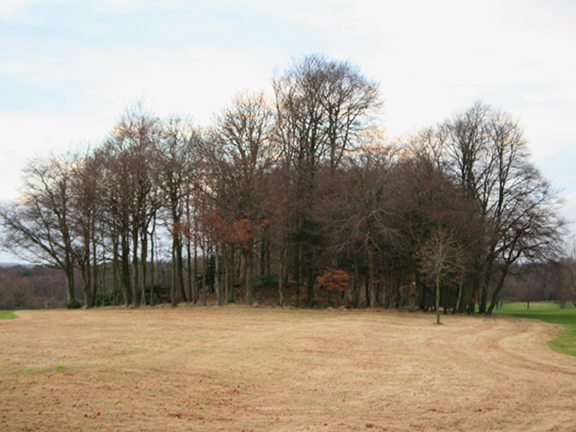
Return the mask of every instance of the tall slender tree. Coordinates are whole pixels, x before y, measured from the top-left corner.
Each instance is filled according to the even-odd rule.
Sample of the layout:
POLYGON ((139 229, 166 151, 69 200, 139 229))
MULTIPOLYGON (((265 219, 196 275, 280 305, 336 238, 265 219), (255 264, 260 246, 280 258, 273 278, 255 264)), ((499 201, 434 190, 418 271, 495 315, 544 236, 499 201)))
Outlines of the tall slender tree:
POLYGON ((166 225, 172 239, 171 255, 172 267, 171 297, 173 306, 177 305, 179 299, 186 300, 184 283, 183 248, 183 236, 185 208, 185 198, 189 195, 190 185, 199 184, 198 159, 198 148, 202 139, 199 131, 194 126, 190 119, 171 115, 164 123, 160 139, 154 153, 154 157, 158 164, 158 170, 159 186, 163 192, 165 205, 166 225))
POLYGON ((239 93, 233 100, 231 105, 220 112, 206 142, 204 154, 215 184, 210 189, 212 202, 215 207, 228 215, 230 225, 237 227, 232 233, 241 239, 240 250, 244 273, 241 277, 245 282, 246 290, 246 304, 252 304, 253 278, 253 248, 257 229, 265 218, 264 204, 268 191, 268 175, 279 153, 272 136, 274 113, 262 93, 250 94, 239 93))

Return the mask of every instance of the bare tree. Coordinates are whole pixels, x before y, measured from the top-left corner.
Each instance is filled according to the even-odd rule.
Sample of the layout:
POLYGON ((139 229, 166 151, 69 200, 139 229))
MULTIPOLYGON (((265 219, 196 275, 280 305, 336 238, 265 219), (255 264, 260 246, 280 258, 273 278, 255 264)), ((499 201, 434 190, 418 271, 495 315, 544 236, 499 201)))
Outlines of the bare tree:
POLYGON ((80 239, 75 250, 75 260, 80 268, 86 307, 90 308, 95 305, 96 292, 98 283, 98 233, 102 228, 101 223, 103 215, 100 194, 102 185, 101 176, 102 175, 100 161, 92 155, 90 149, 87 149, 84 154, 74 156, 75 162, 72 169, 71 188, 73 198, 71 202, 71 219, 73 228, 80 239))
POLYGON ((469 109, 459 114, 452 120, 445 122, 440 128, 448 150, 447 165, 467 195, 474 200, 486 230, 482 238, 484 245, 482 256, 476 260, 476 281, 481 287, 480 312, 491 313, 496 303, 510 265, 523 257, 530 259, 548 259, 556 255, 565 223, 558 215, 558 201, 552 188, 530 161, 525 139, 517 121, 507 114, 477 102, 469 109), (497 267, 500 277, 493 292, 491 304, 487 310, 488 291, 491 278, 497 267))
POLYGON ((314 220, 318 170, 323 163, 333 171, 337 168, 345 152, 353 149, 364 130, 370 126, 380 105, 378 84, 363 76, 358 67, 346 61, 331 60, 317 53, 294 61, 283 73, 275 78, 273 83, 276 98, 278 139, 282 146, 284 156, 293 168, 295 177, 294 186, 298 201, 292 204, 294 217, 293 232, 294 279, 299 287, 306 280, 306 302, 311 306, 314 280, 314 263, 317 257, 321 238, 314 234, 318 231, 318 223, 314 220))
POLYGON ((2 247, 25 261, 44 264, 61 269, 66 274, 68 303, 75 301, 74 287, 75 247, 78 239, 72 225, 72 196, 71 185, 72 169, 74 161, 66 155, 58 156, 53 155, 48 157, 31 159, 23 169, 24 175, 19 198, 12 203, 4 204, 0 207, 0 221, 3 227, 2 247))
POLYGON ((233 230, 234 237, 240 237, 242 241, 230 240, 230 244, 239 243, 241 254, 241 280, 245 280, 246 292, 246 304, 252 304, 253 277, 253 248, 256 232, 266 217, 264 206, 268 190, 267 176, 279 154, 272 136, 274 113, 262 93, 250 94, 239 93, 233 100, 231 105, 220 112, 210 133, 204 149, 204 156, 213 181, 209 194, 215 208, 226 214, 230 226, 240 227, 238 222, 242 221, 243 233, 233 230))
POLYGON ((123 294, 125 306, 131 302, 136 305, 146 301, 144 292, 145 288, 148 228, 159 205, 157 166, 154 156, 160 132, 160 120, 140 101, 127 109, 97 152, 96 157, 101 161, 103 172, 102 184, 103 190, 101 195, 105 211, 108 216, 106 221, 113 246, 113 260, 123 294))
POLYGON ((190 192, 190 185, 198 185, 198 147, 202 139, 199 131, 193 125, 190 119, 171 115, 164 123, 161 137, 155 151, 154 156, 158 164, 158 177, 160 181, 160 187, 163 192, 166 212, 166 226, 172 238, 172 290, 171 294, 173 307, 177 305, 179 299, 186 300, 184 283, 183 248, 183 231, 185 227, 184 221, 186 198, 190 192))
MULTIPOLYGON (((391 180, 395 153, 393 148, 374 144, 362 148, 351 157, 347 158, 344 170, 341 174, 342 179, 340 183, 341 191, 339 202, 332 197, 323 206, 333 215, 331 237, 336 241, 333 246, 338 250, 348 250, 355 256, 365 257, 367 268, 368 294, 367 302, 371 308, 377 305, 377 294, 375 284, 375 254, 382 244, 388 242, 396 236, 396 229, 394 225, 395 203, 392 198, 392 189, 394 184, 391 180)), ((355 293, 355 299, 359 299, 359 293, 355 293)))
POLYGON ((420 250, 421 268, 424 273, 428 275, 434 282, 436 290, 436 298, 435 305, 437 320, 437 324, 440 324, 440 287, 442 280, 452 273, 459 274, 462 266, 461 259, 463 253, 451 234, 444 229, 439 227, 433 231, 430 237, 420 250))

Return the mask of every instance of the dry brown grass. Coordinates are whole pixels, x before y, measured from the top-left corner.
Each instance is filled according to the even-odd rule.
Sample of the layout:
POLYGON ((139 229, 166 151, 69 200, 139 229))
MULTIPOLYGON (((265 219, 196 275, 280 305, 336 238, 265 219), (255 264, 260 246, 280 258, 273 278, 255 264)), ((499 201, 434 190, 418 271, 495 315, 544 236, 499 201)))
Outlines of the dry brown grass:
POLYGON ((455 430, 468 431, 576 431, 576 358, 553 353, 545 342, 559 332, 558 328, 543 322, 502 317, 443 317, 444 325, 436 326, 432 315, 386 312, 315 311, 264 309, 228 306, 168 308, 30 311, 17 313, 19 319, 0 322, 0 431, 301 431, 312 430, 331 431, 370 430, 405 431, 455 430))

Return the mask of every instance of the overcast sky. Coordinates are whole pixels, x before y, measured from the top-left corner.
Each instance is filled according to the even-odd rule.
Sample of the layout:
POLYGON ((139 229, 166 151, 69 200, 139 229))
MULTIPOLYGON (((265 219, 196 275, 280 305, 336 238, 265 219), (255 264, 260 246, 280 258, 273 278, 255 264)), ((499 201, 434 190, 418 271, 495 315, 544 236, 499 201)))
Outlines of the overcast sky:
MULTIPOLYGON (((576 217, 576 1, 520 1, 340 0, 157 0, 0 0, 0 200, 16 198, 21 168, 27 158, 86 141, 96 143, 101 141, 125 107, 143 97, 158 114, 191 114, 199 125, 207 124, 215 111, 225 106, 238 90, 269 90, 274 71, 282 70, 291 59, 317 52, 357 63, 368 77, 379 80, 385 105, 384 122, 391 137, 442 121, 479 99, 520 119, 536 164, 566 199, 564 214, 569 220, 576 217)), ((11 258, 0 253, 0 262, 11 258)))

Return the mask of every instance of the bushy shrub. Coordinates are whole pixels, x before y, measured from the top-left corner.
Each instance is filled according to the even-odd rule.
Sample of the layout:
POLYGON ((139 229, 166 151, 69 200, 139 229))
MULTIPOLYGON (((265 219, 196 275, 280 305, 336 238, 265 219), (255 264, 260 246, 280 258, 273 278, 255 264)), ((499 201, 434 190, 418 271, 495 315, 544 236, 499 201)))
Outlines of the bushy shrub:
POLYGON ((96 306, 110 306, 114 305, 114 294, 113 290, 107 290, 104 294, 98 293, 96 294, 95 303, 96 306))
POLYGON ((82 307, 83 307, 84 303, 82 300, 82 302, 76 299, 71 299, 66 305, 67 308, 70 309, 78 309, 82 307))
POLYGON ((259 283, 265 286, 270 287, 276 286, 278 283, 278 274, 276 273, 266 273, 258 277, 257 283, 259 283))

